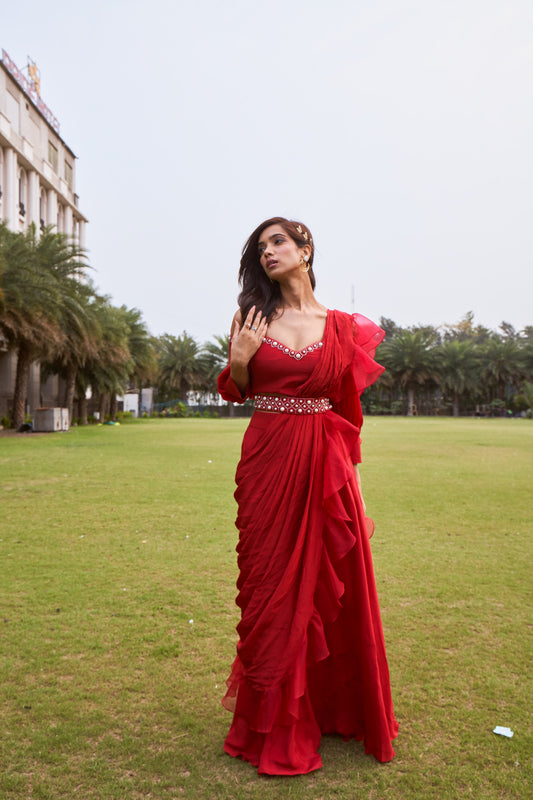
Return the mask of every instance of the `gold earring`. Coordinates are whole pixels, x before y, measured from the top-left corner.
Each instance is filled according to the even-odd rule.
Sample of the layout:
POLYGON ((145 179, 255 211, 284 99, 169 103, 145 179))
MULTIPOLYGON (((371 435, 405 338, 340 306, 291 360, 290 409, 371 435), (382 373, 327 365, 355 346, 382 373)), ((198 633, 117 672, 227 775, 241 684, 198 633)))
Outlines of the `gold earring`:
POLYGON ((311 264, 307 263, 307 259, 304 259, 302 256, 300 263, 300 268, 302 272, 306 273, 310 270, 310 265, 311 264))

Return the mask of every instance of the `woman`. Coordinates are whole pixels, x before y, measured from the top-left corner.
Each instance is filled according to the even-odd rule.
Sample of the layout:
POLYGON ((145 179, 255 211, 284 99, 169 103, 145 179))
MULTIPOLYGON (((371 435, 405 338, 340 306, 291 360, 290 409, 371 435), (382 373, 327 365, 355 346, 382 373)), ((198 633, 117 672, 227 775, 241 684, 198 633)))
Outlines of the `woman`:
POLYGON ((369 542, 374 524, 366 517, 359 479, 361 408, 358 395, 384 371, 372 358, 384 332, 363 316, 328 310, 314 298, 314 244, 307 226, 280 217, 267 220, 254 231, 244 247, 239 274, 242 290, 232 326, 230 362, 219 378, 219 391, 227 401, 242 402, 249 397, 255 398, 255 410, 243 440, 242 455, 236 474, 239 579, 237 603, 241 610, 237 651, 223 704, 235 713, 224 750, 257 766, 259 773, 278 775, 304 774, 322 766, 318 750, 322 733, 334 733, 364 741, 366 750, 382 762, 394 757, 391 741, 398 733, 392 705, 387 664, 369 542))

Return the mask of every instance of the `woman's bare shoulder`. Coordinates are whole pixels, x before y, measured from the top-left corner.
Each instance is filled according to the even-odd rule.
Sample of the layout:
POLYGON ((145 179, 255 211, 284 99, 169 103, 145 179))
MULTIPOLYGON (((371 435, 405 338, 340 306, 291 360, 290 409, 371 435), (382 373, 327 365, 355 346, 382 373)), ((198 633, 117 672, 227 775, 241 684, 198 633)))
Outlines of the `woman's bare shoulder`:
POLYGON ((232 337, 235 329, 235 326, 237 323, 239 330, 242 326, 242 314, 239 308, 235 313, 231 322, 230 330, 230 334, 232 337))

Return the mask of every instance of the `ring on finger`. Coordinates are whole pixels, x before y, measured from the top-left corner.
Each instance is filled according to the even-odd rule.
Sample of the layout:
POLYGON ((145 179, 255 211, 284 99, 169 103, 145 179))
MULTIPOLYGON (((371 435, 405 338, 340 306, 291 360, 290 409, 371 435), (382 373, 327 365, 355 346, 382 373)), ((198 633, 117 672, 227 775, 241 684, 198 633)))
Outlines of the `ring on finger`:
POLYGON ((253 332, 257 331, 257 327, 253 326, 250 326, 252 331, 255 331, 253 332))

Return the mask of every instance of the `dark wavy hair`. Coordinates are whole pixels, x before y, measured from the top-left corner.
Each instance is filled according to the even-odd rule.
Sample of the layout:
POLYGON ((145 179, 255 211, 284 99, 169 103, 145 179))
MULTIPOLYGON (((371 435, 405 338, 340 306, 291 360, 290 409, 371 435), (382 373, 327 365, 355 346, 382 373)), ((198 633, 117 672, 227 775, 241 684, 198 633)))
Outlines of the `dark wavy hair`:
POLYGON ((301 248, 309 244, 311 248, 311 254, 308 263, 310 267, 308 274, 311 282, 312 289, 315 289, 316 282, 312 266, 314 257, 315 249, 309 229, 303 223, 280 217, 274 217, 260 224, 251 234, 243 248, 239 272, 239 282, 243 289, 237 298, 243 321, 253 305, 265 315, 269 323, 274 317, 276 312, 282 305, 282 297, 279 284, 268 277, 260 264, 258 245, 262 232, 267 228, 273 225, 279 225, 292 240, 301 248))

